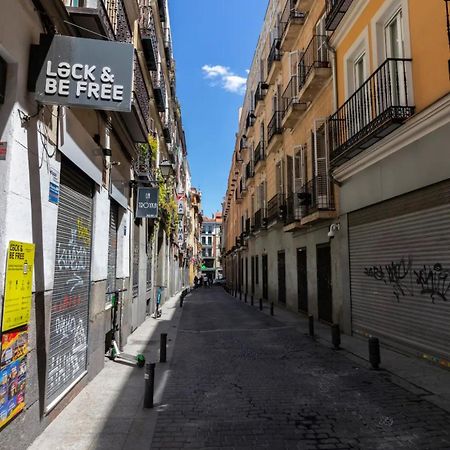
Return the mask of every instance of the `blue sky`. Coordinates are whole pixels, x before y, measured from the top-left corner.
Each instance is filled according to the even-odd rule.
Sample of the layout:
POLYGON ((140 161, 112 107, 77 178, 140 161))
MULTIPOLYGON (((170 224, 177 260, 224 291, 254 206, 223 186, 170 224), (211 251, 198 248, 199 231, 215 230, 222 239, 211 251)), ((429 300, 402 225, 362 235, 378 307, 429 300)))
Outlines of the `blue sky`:
POLYGON ((202 200, 204 213, 209 216, 215 211, 221 210, 221 204, 225 191, 238 123, 238 111, 243 101, 244 82, 251 63, 267 5, 267 0, 169 0, 174 51, 176 61, 177 93, 181 104, 183 121, 187 139, 188 157, 191 169, 193 185, 202 191, 202 200))

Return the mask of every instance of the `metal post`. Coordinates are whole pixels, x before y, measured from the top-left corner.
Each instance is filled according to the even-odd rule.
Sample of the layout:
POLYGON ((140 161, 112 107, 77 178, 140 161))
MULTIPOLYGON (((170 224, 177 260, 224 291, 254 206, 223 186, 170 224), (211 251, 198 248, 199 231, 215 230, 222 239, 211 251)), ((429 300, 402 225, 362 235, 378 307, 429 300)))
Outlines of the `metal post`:
POLYGON ((270 313, 272 317, 274 314, 274 304, 272 301, 270 307, 270 313))
POLYGON ((155 363, 146 363, 144 376, 145 384, 144 404, 144 408, 153 408, 154 404, 154 391, 155 369, 155 363))
POLYGON ((378 338, 374 337, 370 337, 368 343, 369 341, 369 360, 371 364, 373 369, 377 370, 381 361, 380 354, 380 347, 378 338))
POLYGON ((244 300, 246 304, 247 302, 247 293, 245 293, 244 300))
POLYGON ((167 333, 161 333, 160 338, 160 363, 165 363, 167 359, 167 333))
POLYGON ((314 337, 314 319, 313 315, 311 315, 308 317, 309 323, 309 336, 314 337))
POLYGON ((239 300, 243 299, 242 298, 242 293, 243 292, 239 291, 239 300))
POLYGON ((263 309, 263 300, 261 297, 259 300, 259 308, 261 312, 263 309))
POLYGON ((255 305, 254 304, 254 298, 252 294, 251 299, 251 306, 255 305))
POLYGON ((333 345, 336 350, 339 349, 341 341, 340 334, 340 329, 339 324, 334 324, 331 326, 332 342, 333 345))

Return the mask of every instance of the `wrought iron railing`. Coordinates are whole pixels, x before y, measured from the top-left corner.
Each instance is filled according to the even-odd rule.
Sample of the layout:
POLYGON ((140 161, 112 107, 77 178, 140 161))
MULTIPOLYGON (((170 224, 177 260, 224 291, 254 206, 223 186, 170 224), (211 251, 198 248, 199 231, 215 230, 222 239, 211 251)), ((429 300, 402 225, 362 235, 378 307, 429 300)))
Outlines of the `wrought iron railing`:
POLYGON ((246 120, 246 127, 247 129, 253 126, 255 122, 256 118, 256 117, 253 110, 250 110, 247 115, 246 120))
POLYGON ((139 27, 144 49, 144 53, 146 54, 146 59, 149 70, 157 70, 157 64, 158 44, 154 17, 152 7, 150 6, 140 5, 140 12, 139 27))
POLYGON ((326 47, 327 35, 314 35, 308 45, 299 62, 298 68, 299 88, 300 89, 305 85, 309 75, 314 68, 331 68, 328 48, 326 47))
POLYGON ((286 201, 286 224, 289 224, 299 220, 302 218, 301 209, 299 205, 298 193, 292 193, 287 196, 286 201))
POLYGON ((300 192, 296 194, 299 201, 297 206, 298 210, 298 214, 302 217, 309 215, 317 211, 334 211, 335 209, 333 186, 330 179, 327 175, 317 175, 301 187, 300 192))
POLYGON ((270 143, 273 137, 277 134, 281 134, 282 132, 282 128, 281 124, 282 118, 282 111, 276 111, 273 115, 268 125, 268 143, 270 143))
POLYGON ((332 31, 336 30, 339 24, 348 10, 353 0, 327 0, 326 5, 326 14, 325 25, 327 30, 332 31))
POLYGON ((259 162, 264 160, 265 158, 265 148, 264 141, 260 141, 256 147, 255 150, 254 155, 255 167, 259 162))
POLYGON ((267 218, 268 222, 278 221, 279 220, 284 219, 283 215, 285 206, 284 195, 280 193, 279 192, 268 201, 267 208, 267 218))
POLYGON ((268 89, 268 85, 264 82, 259 82, 256 89, 254 97, 254 102, 255 106, 259 101, 265 100, 264 99, 267 94, 268 89))
POLYGON ((263 208, 257 210, 254 215, 254 219, 253 224, 255 232, 256 231, 262 228, 263 228, 264 224, 263 222, 265 217, 265 212, 263 208))
POLYGON ((337 164, 356 155, 400 125, 414 113, 414 107, 411 103, 410 86, 411 59, 388 58, 366 81, 328 120, 329 136, 332 163, 337 164))
POLYGON ((303 12, 299 11, 296 7, 298 0, 287 0, 285 7, 283 11, 280 19, 281 31, 281 35, 284 36, 288 27, 291 22, 298 23, 302 23, 307 15, 303 12))
POLYGON ((247 218, 245 222, 245 235, 248 236, 250 234, 251 230, 251 219, 249 218, 247 218))
POLYGON ((247 180, 252 178, 254 176, 253 163, 254 162, 250 161, 246 164, 245 171, 245 177, 247 180))
POLYGON ((137 52, 135 52, 134 65, 134 81, 133 88, 134 94, 137 100, 138 105, 145 123, 145 128, 148 132, 149 112, 149 93, 146 84, 144 80, 143 72, 138 57, 137 52))
POLYGON ((272 66, 275 61, 280 61, 281 59, 282 53, 280 48, 281 46, 281 39, 277 38, 273 41, 272 45, 267 61, 267 73, 270 73, 272 66))
POLYGON ((155 100, 157 108, 159 112, 164 112, 166 105, 166 86, 163 71, 160 63, 158 63, 158 70, 151 72, 153 88, 155 96, 155 100))
POLYGON ((288 110, 292 104, 298 102, 298 93, 299 89, 298 76, 294 74, 289 82, 282 96, 283 113, 283 117, 285 116, 288 110))

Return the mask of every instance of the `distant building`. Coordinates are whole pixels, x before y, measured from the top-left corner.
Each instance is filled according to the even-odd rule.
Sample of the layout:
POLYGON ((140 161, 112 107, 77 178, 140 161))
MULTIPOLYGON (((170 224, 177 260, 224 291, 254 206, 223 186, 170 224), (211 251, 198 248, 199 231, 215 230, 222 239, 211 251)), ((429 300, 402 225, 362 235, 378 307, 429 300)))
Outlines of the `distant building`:
POLYGON ((203 263, 202 264, 202 273, 207 275, 213 279, 222 277, 221 254, 221 241, 222 219, 222 213, 215 213, 212 218, 204 217, 203 221, 201 238, 203 263))

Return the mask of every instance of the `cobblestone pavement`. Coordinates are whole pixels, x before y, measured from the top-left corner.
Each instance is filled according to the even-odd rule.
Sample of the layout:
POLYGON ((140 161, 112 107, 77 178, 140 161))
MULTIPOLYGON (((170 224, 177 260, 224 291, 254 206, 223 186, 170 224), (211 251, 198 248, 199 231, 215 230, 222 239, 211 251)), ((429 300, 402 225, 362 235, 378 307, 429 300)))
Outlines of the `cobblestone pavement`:
POLYGON ((186 299, 166 389, 159 412, 151 450, 188 448, 201 449, 435 449, 450 449, 450 415, 437 407, 389 381, 389 374, 370 370, 354 363, 340 353, 315 342, 292 326, 287 326, 226 294, 221 288, 202 288, 186 299))

